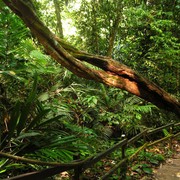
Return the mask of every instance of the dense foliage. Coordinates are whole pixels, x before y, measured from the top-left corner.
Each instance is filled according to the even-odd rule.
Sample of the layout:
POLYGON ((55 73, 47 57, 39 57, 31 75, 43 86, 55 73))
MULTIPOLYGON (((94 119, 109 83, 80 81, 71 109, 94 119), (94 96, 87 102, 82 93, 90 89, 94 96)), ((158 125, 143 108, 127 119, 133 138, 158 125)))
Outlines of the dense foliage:
MULTIPOLYGON (((104 85, 78 78, 74 75, 53 61, 44 51, 19 18, 17 18, 0 0, 0 77, 1 81, 0 86, 0 150, 7 153, 45 161, 53 161, 68 162, 73 160, 73 156, 78 153, 82 159, 90 155, 108 147, 124 134, 131 137, 146 128, 155 127, 178 120, 171 114, 165 114, 152 104, 148 103, 137 97, 131 95, 124 91, 113 88, 109 88, 104 85)), ((122 1, 110 0, 106 1, 98 0, 67 1, 59 0, 58 4, 61 11, 56 13, 57 4, 52 1, 48 1, 34 0, 34 4, 40 16, 49 27, 58 35, 63 37, 76 46, 93 53, 112 56, 140 72, 142 74, 158 84, 169 92, 174 96, 179 97, 179 69, 178 65, 180 52, 179 49, 179 13, 180 1, 176 0, 150 1, 151 0, 122 1)), ((42 166, 27 164, 16 162, 4 158, 0 160, 0 178, 11 176, 37 169, 42 169, 42 166)))

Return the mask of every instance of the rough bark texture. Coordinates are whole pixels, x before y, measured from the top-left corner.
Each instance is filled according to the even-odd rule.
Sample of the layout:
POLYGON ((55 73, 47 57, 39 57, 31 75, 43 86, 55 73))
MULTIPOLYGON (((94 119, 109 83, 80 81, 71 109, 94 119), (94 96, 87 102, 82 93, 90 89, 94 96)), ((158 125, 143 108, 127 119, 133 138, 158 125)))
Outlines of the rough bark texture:
POLYGON ((122 10, 121 7, 122 9, 121 4, 122 2, 121 1, 117 1, 116 14, 116 16, 113 22, 113 26, 111 27, 109 39, 109 44, 107 52, 107 56, 111 57, 112 55, 113 50, 114 46, 115 39, 118 29, 119 24, 121 19, 122 10))
POLYGON ((55 9, 56 16, 57 22, 57 33, 61 39, 62 38, 64 37, 63 34, 62 22, 61 17, 61 9, 60 4, 58 0, 53 0, 54 5, 55 9))
POLYGON ((150 82, 146 79, 137 74, 136 72, 124 65, 108 57, 93 55, 76 49, 65 42, 61 39, 57 37, 43 24, 37 16, 32 4, 30 0, 3 0, 6 5, 19 16, 30 29, 32 33, 44 47, 47 53, 52 56, 55 60, 78 76, 84 78, 93 80, 112 86, 125 90, 150 102, 151 102, 160 108, 173 112, 180 117, 180 103, 174 98, 165 91, 153 83, 150 82), (83 61, 88 63, 96 67, 95 69, 91 68, 83 63, 83 61))

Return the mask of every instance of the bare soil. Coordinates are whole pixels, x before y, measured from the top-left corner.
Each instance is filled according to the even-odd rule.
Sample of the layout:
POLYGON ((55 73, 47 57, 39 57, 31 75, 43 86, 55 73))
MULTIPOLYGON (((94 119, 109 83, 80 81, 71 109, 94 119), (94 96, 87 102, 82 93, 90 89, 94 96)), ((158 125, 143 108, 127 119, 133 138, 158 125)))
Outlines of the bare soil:
POLYGON ((166 164, 160 166, 160 168, 156 171, 155 171, 154 175, 156 180, 180 180, 180 153, 177 157, 177 159, 173 158, 174 159, 168 159, 166 162, 166 164))
POLYGON ((159 168, 154 170, 154 179, 157 180, 180 180, 180 145, 177 146, 179 146, 177 150, 177 153, 174 155, 175 156, 169 159, 167 159, 165 164, 161 164, 159 168))

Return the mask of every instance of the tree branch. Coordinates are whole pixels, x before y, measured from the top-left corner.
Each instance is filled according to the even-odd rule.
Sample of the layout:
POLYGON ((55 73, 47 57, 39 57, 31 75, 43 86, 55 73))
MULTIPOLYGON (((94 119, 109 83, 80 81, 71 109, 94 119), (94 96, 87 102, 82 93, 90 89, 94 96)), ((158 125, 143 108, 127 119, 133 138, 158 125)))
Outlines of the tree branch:
POLYGON ((58 166, 59 168, 68 167, 73 168, 88 162, 92 157, 88 158, 84 159, 86 160, 75 161, 70 163, 66 163, 52 162, 48 162, 42 161, 26 158, 25 158, 18 156, 13 155, 6 153, 0 151, 0 157, 4 157, 9 159, 13 159, 13 160, 22 162, 31 164, 35 164, 45 166, 56 166, 54 167, 58 166))
POLYGON ((53 34, 43 23, 37 16, 30 0, 10 0, 12 1, 3 0, 6 5, 10 7, 12 11, 18 15, 30 29, 32 33, 44 47, 47 53, 52 56, 55 60, 78 76, 84 78, 93 80, 115 87, 125 90, 150 102, 154 104, 160 108, 173 112, 180 117, 180 103, 173 97, 165 91, 153 83, 142 77, 136 72, 124 65, 108 57, 102 56, 93 55, 76 49, 60 39, 53 34), (94 66, 94 68, 88 66, 83 63, 84 61, 94 66), (99 68, 97 71, 97 67, 99 68))

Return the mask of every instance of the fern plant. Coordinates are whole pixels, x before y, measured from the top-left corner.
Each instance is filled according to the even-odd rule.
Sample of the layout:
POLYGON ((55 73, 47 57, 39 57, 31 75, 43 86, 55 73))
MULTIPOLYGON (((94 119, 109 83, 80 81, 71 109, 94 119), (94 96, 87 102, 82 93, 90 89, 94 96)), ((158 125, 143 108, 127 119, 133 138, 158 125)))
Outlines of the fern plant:
MULTIPOLYGON (((61 116, 52 117, 47 120, 47 116, 50 110, 43 107, 41 103, 37 99, 37 76, 35 76, 34 84, 32 90, 27 98, 24 102, 17 101, 17 102, 8 115, 8 121, 2 118, 1 122, 7 123, 1 130, 0 147, 0 151, 14 155, 18 155, 28 157, 41 159, 47 161, 53 161, 58 159, 64 162, 67 161, 72 160, 74 152, 78 151, 73 144, 77 139, 76 136, 69 134, 61 130, 55 129, 51 129, 51 125, 54 121, 58 121, 61 116), (51 151, 53 152, 50 155, 49 152, 51 151)), ((10 166, 10 171, 17 167, 17 168, 22 167, 20 163, 12 163, 9 159, 3 158, 0 162, 2 176, 7 170, 7 174, 10 166)))

